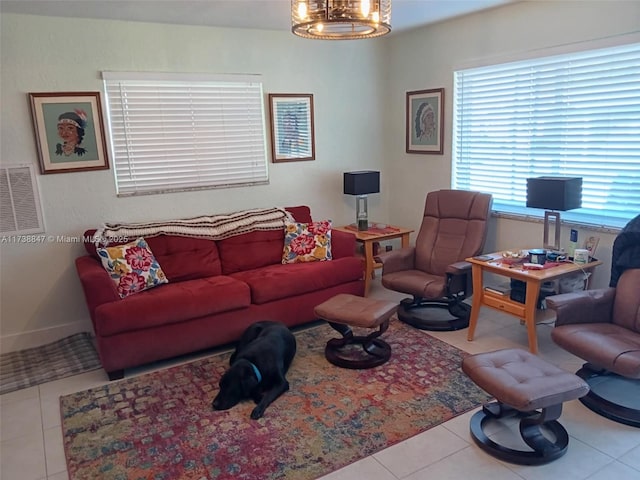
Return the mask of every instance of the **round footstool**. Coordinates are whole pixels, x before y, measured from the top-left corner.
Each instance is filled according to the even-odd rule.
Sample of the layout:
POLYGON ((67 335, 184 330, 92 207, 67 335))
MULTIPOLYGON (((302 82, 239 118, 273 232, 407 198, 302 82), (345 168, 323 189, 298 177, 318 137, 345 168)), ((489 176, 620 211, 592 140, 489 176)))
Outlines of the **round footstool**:
POLYGON ((346 368, 359 369, 371 368, 387 362, 391 354, 391 347, 379 337, 387 330, 390 318, 398 308, 396 303, 355 296, 348 294, 339 294, 315 307, 314 311, 317 316, 327 321, 329 325, 341 334, 342 338, 329 340, 325 348, 325 355, 328 361, 337 366, 346 368), (366 336, 355 336, 350 327, 377 328, 374 332, 366 336), (362 351, 354 352, 352 346, 362 346, 362 351))
POLYGON ((566 430, 557 420, 561 416, 563 402, 579 398, 587 394, 589 390, 587 383, 577 376, 554 366, 527 351, 519 349, 506 349, 469 356, 462 361, 462 370, 481 388, 494 397, 496 401, 483 406, 482 410, 474 414, 471 420, 470 430, 472 437, 478 446, 488 453, 502 460, 516 464, 533 465, 548 463, 564 455, 568 445, 568 436, 566 430), (519 428, 522 439, 532 450, 517 450, 505 447, 490 440, 484 432, 484 425, 488 420, 513 416, 521 417, 519 428), (553 440, 544 435, 544 429, 552 434, 553 440))

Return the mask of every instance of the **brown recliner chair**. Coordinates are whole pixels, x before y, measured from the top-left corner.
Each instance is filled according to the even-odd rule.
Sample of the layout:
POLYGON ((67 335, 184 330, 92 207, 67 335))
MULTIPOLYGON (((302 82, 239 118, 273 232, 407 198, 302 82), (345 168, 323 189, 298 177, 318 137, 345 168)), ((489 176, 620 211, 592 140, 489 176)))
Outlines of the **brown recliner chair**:
POLYGON ((441 331, 465 328, 469 325, 470 306, 462 302, 472 293, 471 265, 463 259, 481 254, 486 238, 488 221, 491 213, 492 195, 477 192, 456 190, 441 190, 428 193, 425 204, 423 220, 414 246, 383 253, 376 260, 383 264, 382 285, 389 289, 409 294, 414 297, 401 302, 397 313, 400 320, 420 329, 441 331), (446 308, 454 318, 430 315, 425 307, 446 308))
POLYGON ((640 216, 628 224, 614 242, 611 280, 609 288, 584 291, 552 296, 545 299, 548 307, 555 310, 557 318, 551 337, 557 345, 588 362, 576 373, 590 384, 590 392, 580 399, 583 404, 595 412, 619 423, 640 427, 640 216))

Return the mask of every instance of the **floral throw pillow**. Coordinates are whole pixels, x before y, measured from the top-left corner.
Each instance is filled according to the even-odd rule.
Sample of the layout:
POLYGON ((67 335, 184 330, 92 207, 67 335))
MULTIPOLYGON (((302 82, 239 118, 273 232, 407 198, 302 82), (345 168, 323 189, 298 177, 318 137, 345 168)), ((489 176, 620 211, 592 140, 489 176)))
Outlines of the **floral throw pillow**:
POLYGON ((332 260, 331 247, 331 220, 308 223, 297 223, 285 222, 285 234, 284 247, 282 259, 282 264, 332 260))
POLYGON ((143 291, 168 282, 166 277, 144 238, 140 237, 136 241, 121 245, 96 249, 104 267, 115 283, 119 296, 124 298, 135 293, 143 291))

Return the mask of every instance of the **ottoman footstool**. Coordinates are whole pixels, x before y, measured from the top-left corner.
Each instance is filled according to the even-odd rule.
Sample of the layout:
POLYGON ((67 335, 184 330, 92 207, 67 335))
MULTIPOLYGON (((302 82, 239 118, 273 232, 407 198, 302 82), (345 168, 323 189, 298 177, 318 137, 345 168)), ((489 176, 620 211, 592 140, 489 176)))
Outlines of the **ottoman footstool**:
POLYGON ((579 398, 587 394, 589 390, 588 384, 577 376, 554 366, 527 351, 519 349, 506 349, 469 356, 463 360, 462 369, 478 386, 494 397, 496 401, 483 406, 482 410, 474 414, 471 420, 470 431, 473 439, 480 448, 499 459, 516 464, 533 465, 548 463, 564 455, 568 445, 568 436, 566 430, 557 420, 561 416, 563 402, 579 398), (519 428, 522 439, 533 450, 517 450, 505 447, 488 438, 484 431, 486 421, 515 415, 521 418, 519 428), (545 435, 545 430, 551 433, 552 439, 545 435))
POLYGON ((391 348, 388 343, 379 337, 387 330, 391 316, 396 312, 397 303, 356 296, 349 294, 339 294, 315 307, 314 312, 318 317, 327 321, 332 328, 341 334, 342 338, 328 340, 325 350, 325 355, 328 361, 337 366, 345 368, 360 369, 372 368, 388 361, 391 355, 391 348), (368 335, 364 336, 355 335, 350 327, 378 328, 368 335), (352 350, 354 345, 362 348, 358 355, 352 350))

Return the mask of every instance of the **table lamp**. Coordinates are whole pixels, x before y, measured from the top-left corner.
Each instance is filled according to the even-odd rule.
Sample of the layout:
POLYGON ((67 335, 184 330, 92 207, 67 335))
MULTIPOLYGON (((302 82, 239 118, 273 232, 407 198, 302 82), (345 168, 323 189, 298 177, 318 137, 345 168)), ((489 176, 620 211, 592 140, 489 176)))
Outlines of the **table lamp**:
POLYGON ((582 195, 582 177, 556 177, 542 176, 544 177, 530 178, 527 179, 527 197, 526 206, 528 207, 545 209, 544 229, 543 248, 556 251, 560 250, 560 215, 559 211, 565 211, 581 207, 582 195), (550 244, 549 240, 550 224, 550 219, 554 219, 555 236, 555 240, 554 244, 550 244))
POLYGON ((353 172, 344 172, 343 176, 344 194, 356 195, 356 221, 359 231, 364 231, 368 230, 368 218, 367 195, 373 193, 380 193, 380 171, 355 171, 353 172))

